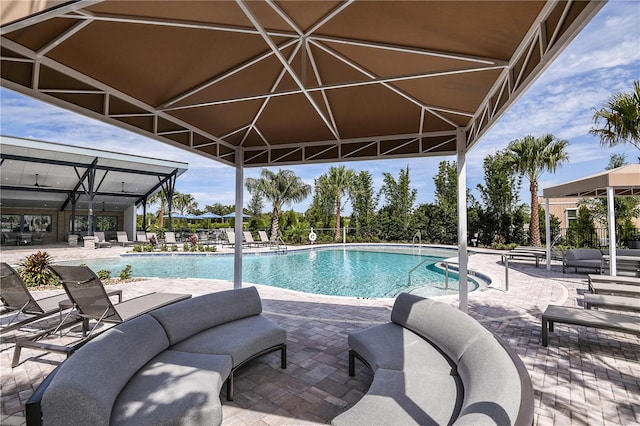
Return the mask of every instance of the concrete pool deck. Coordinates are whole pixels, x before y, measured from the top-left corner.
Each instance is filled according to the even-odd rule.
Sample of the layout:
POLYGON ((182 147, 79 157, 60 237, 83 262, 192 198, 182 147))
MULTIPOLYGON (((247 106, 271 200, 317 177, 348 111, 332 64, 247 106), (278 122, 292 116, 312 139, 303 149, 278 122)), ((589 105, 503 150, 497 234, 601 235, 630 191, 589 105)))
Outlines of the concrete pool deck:
MULTIPOLYGON (((510 261, 509 292, 504 291, 504 268, 500 263, 499 251, 479 250, 470 257, 470 268, 483 272, 493 279, 493 286, 469 294, 469 313, 513 347, 526 365, 532 380, 535 396, 535 425, 567 424, 622 425, 640 424, 640 337, 622 333, 558 324, 546 348, 540 345, 540 316, 548 304, 580 306, 582 293, 587 289, 586 274, 563 274, 561 265, 554 264, 551 271, 535 267, 533 260, 510 261)), ((325 424, 357 402, 367 390, 372 378, 371 374, 359 363, 354 379, 348 376, 347 334, 389 320, 393 299, 364 299, 311 295, 265 286, 257 286, 262 298, 265 314, 288 331, 288 368, 281 371, 277 355, 271 354, 252 362, 236 373, 236 399, 231 403, 222 398, 224 425, 274 425, 325 424)), ((4 425, 24 424, 24 404, 43 379, 65 358, 61 355, 24 349, 20 364, 15 369, 10 367, 13 350, 12 333, 0 344, 0 423, 4 425)), ((182 292, 195 295, 232 288, 229 281, 197 279, 151 279, 116 285, 112 288, 121 288, 125 299, 153 291, 182 292)), ((57 260, 115 256, 129 249, 116 247, 92 250, 61 246, 3 247, 1 253, 2 261, 15 264, 34 251, 45 250, 57 260)), ((439 299, 457 306, 457 297, 446 296, 439 299)), ((55 291, 42 291, 42 297, 55 291)))

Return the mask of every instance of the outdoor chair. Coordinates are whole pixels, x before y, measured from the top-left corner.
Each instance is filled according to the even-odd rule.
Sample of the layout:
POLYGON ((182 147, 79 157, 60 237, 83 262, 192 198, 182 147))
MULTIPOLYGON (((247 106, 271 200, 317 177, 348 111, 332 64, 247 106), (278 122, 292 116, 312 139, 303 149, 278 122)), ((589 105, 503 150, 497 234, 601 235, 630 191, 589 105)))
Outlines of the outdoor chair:
POLYGON ((49 268, 59 277, 68 296, 83 321, 83 336, 88 329, 90 319, 98 321, 89 333, 90 337, 98 325, 104 322, 115 323, 120 323, 147 313, 157 308, 190 298, 190 294, 155 293, 151 293, 114 304, 110 300, 106 291, 98 276, 89 268, 85 266, 68 266, 56 265, 49 268))
POLYGON ((250 247, 253 246, 259 247, 257 246, 262 246, 265 244, 261 241, 256 241, 254 240, 251 232, 249 231, 244 231, 243 233, 246 244, 250 247))
POLYGON ((124 231, 117 231, 117 242, 123 246, 130 246, 134 245, 134 242, 129 240, 128 237, 127 233, 124 231))
POLYGON ((19 274, 9 265, 4 262, 0 264, 0 277, 1 281, 0 292, 0 297, 3 303, 3 313, 10 312, 16 313, 0 331, 1 334, 17 329, 25 325, 39 320, 50 315, 57 313, 61 310, 60 303, 68 300, 67 294, 56 295, 35 300, 19 274), (14 323, 20 314, 29 315, 30 317, 14 323))
POLYGON ((267 231, 258 231, 258 234, 260 239, 260 243, 265 244, 269 246, 271 246, 273 243, 269 238, 266 232, 267 231))
POLYGON ((136 234, 136 243, 147 243, 148 241, 147 236, 145 231, 138 231, 136 234))
POLYGON ((107 241, 106 240, 105 233, 103 232, 98 231, 94 232, 95 239, 95 243, 97 248, 106 247, 111 247, 111 243, 107 241))
POLYGON ((174 232, 167 231, 166 233, 165 231, 165 243, 168 245, 177 245, 177 243, 176 236, 174 232))
POLYGON ((5 245, 18 245, 18 239, 17 234, 13 233, 7 233, 3 232, 2 235, 2 244, 5 245))
POLYGON ((44 232, 32 236, 32 244, 43 244, 43 242, 45 234, 44 232))

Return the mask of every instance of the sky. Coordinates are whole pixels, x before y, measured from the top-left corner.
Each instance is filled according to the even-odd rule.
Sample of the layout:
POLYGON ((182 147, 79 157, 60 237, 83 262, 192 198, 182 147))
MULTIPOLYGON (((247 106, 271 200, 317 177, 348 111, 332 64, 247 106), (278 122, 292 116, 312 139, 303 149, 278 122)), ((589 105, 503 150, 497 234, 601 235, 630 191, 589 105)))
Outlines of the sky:
MULTIPOLYGON (((614 93, 631 91, 634 80, 640 80, 640 0, 610 0, 560 55, 467 154, 467 185, 479 199, 475 186, 484 183, 482 164, 485 157, 507 147, 510 141, 529 135, 538 136, 550 133, 559 138, 568 140, 569 161, 552 174, 544 173, 539 180, 539 190, 602 171, 607 166, 611 154, 624 154, 629 163, 638 162, 640 151, 628 143, 614 148, 601 147, 598 137, 589 134, 595 110, 603 107, 614 93)), ((193 195, 200 209, 215 203, 230 205, 235 204, 235 169, 212 160, 101 122, 2 88, 0 92, 0 134, 94 148, 185 162, 189 164, 189 170, 177 179, 176 186, 177 191, 193 195)), ((455 156, 443 157, 350 162, 344 164, 357 172, 367 170, 372 174, 376 191, 382 185, 383 173, 387 172, 397 178, 401 169, 409 167, 412 188, 417 190, 416 205, 434 202, 434 179, 441 161, 455 161, 455 156)), ((331 163, 299 166, 285 166, 311 186, 315 179, 327 172, 331 163)), ((287 207, 303 213, 312 201, 311 195, 306 201, 287 207)), ((520 195, 520 202, 529 204, 530 194, 525 180, 520 195)), ((244 177, 259 177, 261 168, 244 168, 244 177)), ((251 198, 245 188, 244 206, 251 198)), ((263 212, 270 212, 271 206, 265 205, 263 212)), ((345 213, 351 211, 348 204, 345 213)))

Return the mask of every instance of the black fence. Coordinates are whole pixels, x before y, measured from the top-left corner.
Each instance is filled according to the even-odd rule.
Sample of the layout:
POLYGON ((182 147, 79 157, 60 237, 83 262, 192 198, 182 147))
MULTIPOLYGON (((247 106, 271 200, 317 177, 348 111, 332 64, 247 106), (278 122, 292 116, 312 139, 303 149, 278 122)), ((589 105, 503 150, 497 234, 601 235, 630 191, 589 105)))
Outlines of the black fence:
MULTIPOLYGON (((583 232, 570 228, 562 228, 561 233, 562 239, 556 244, 560 244, 575 247, 605 248, 609 246, 608 229, 604 228, 597 228, 592 232, 583 232)), ((617 243, 617 247, 637 248, 640 249, 640 228, 635 228, 631 230, 625 230, 625 232, 616 231, 617 243)))

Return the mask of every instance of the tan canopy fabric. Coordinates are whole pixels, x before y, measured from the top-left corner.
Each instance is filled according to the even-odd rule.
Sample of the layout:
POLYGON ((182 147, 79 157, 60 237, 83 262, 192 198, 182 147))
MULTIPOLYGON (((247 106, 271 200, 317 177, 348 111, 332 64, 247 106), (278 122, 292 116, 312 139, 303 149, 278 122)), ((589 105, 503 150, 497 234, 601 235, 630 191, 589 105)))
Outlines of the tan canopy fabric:
POLYGON ((607 197, 607 188, 612 187, 615 196, 640 196, 640 164, 631 164, 622 167, 606 171, 559 185, 552 187, 543 189, 543 198, 580 197, 607 197))
POLYGON ((74 1, 61 4, 55 1, 2 0, 1 74, 3 86, 236 166, 236 148, 241 147, 244 167, 403 157, 430 156, 456 154, 456 128, 465 129, 466 150, 480 138, 604 4, 600 1, 277 1, 74 1))

